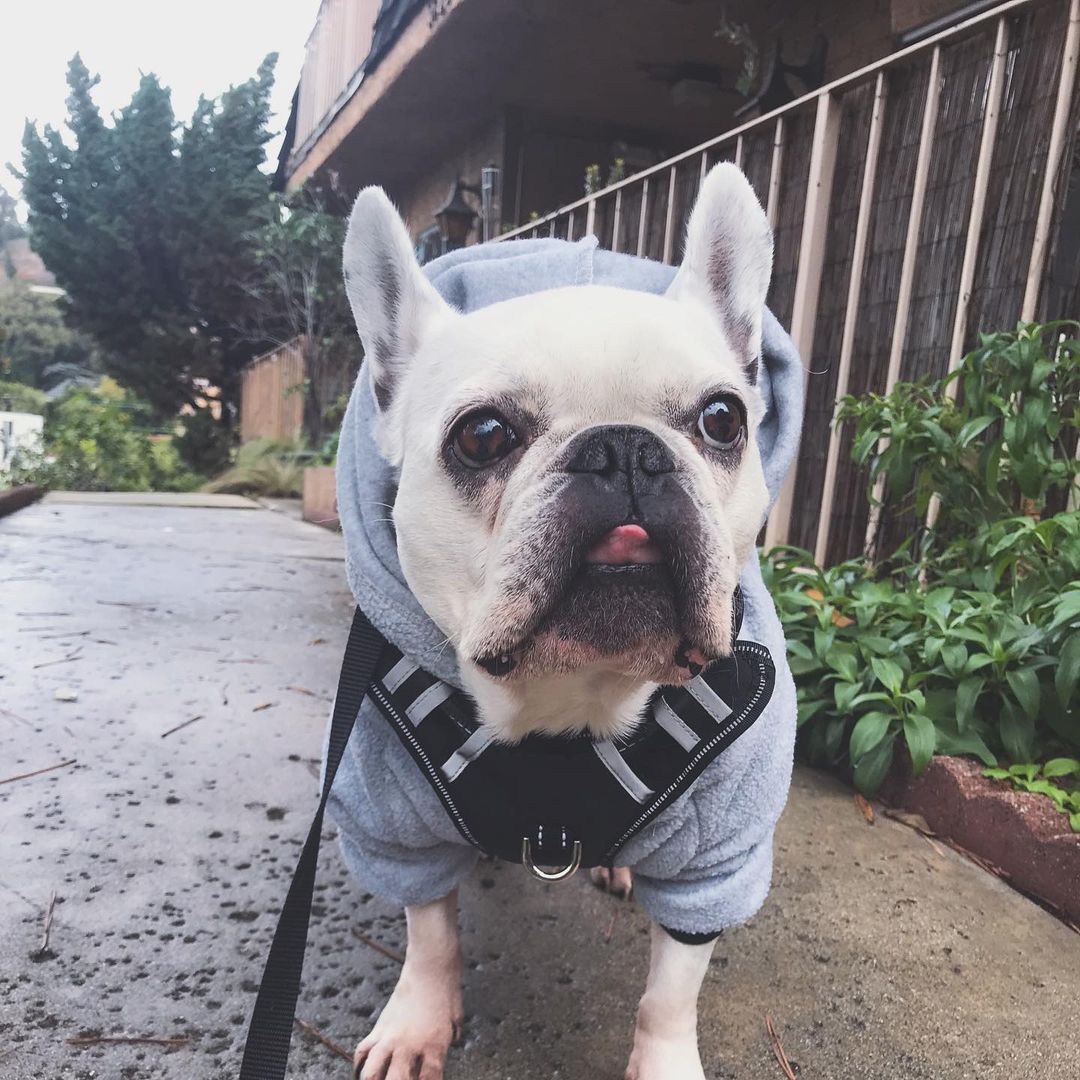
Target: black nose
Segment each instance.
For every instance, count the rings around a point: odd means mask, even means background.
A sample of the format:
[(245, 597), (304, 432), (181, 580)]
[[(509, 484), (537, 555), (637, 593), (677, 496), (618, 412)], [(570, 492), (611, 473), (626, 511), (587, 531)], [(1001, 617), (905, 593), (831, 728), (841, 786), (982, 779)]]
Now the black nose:
[(643, 427), (631, 425), (606, 425), (587, 429), (575, 438), (568, 449), (568, 459), (564, 471), (572, 473), (592, 473), (608, 478), (617, 473), (624, 473), (628, 478), (640, 473), (652, 477), (675, 471), (675, 463), (668, 449), (658, 437)]

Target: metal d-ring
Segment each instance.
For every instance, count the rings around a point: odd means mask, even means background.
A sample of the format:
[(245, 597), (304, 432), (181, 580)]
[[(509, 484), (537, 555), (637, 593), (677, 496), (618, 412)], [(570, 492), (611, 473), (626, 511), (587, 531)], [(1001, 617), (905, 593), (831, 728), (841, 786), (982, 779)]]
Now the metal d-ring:
[(565, 866), (557, 870), (549, 871), (544, 870), (537, 866), (532, 859), (530, 838), (523, 836), (522, 845), (522, 864), (536, 877), (541, 880), (551, 882), (557, 882), (565, 880), (574, 874), (580, 866), (582, 857), (582, 844), (578, 839), (573, 842), (571, 861)]

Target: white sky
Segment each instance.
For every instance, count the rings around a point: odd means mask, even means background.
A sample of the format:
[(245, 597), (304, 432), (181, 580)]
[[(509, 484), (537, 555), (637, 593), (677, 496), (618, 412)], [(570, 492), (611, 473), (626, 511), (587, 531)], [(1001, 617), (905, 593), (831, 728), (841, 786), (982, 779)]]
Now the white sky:
[(142, 73), (154, 72), (171, 91), (177, 120), (189, 120), (200, 92), (214, 97), (229, 86), (249, 78), (267, 52), (279, 52), (273, 99), (272, 129), (280, 134), (267, 147), (272, 169), (303, 59), (305, 43), (319, 9), (317, 0), (0, 0), (0, 185), (18, 197), (18, 182), (7, 169), (8, 162), (21, 166), (21, 141), (25, 117), (60, 127), (65, 119), (66, 65), (73, 54), (79, 51), (91, 72), (102, 75), (95, 96), (106, 118), (128, 102)]

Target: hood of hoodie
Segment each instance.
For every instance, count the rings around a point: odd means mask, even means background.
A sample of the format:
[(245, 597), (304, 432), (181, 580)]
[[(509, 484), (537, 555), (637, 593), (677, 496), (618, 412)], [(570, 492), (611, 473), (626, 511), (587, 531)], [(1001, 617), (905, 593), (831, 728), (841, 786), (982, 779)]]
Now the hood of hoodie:
[[(451, 645), (410, 592), (400, 566), (389, 510), (396, 500), (396, 473), (380, 454), (373, 436), (376, 408), (371, 382), (363, 373), (356, 381), (342, 426), (337, 463), (338, 510), (345, 539), (347, 578), (358, 605), (384, 636), (426, 670), (445, 682), (460, 687), (457, 658)], [(600, 249), (594, 236), (576, 242), (548, 239), (492, 243), (458, 250), (431, 262), (423, 270), (447, 303), (465, 313), (511, 298), (563, 286), (599, 284), (658, 294), (665, 292), (676, 272), (676, 267)], [(764, 311), (762, 355), (758, 384), (767, 409), (757, 435), (771, 507), (797, 452), (803, 414), (804, 380), (802, 363), (790, 339), (770, 311)]]

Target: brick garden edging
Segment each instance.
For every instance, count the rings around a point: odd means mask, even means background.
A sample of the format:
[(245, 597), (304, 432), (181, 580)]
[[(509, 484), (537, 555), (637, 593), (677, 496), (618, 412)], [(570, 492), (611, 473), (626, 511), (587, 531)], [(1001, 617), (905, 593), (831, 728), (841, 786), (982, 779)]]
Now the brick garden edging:
[(967, 758), (936, 756), (918, 778), (895, 770), (878, 794), (886, 804), (921, 816), (934, 833), (948, 839), (1002, 871), (1005, 878), (1017, 889), (1045, 901), (1075, 923), (1080, 921), (1080, 834), (1071, 831), (1068, 820), (1045, 796), (1019, 791), (1004, 782), (982, 777), (982, 764)]
[(43, 496), (44, 490), (40, 486), (31, 484), (17, 486), (0, 492), (0, 517), (14, 512), (30, 504)]

